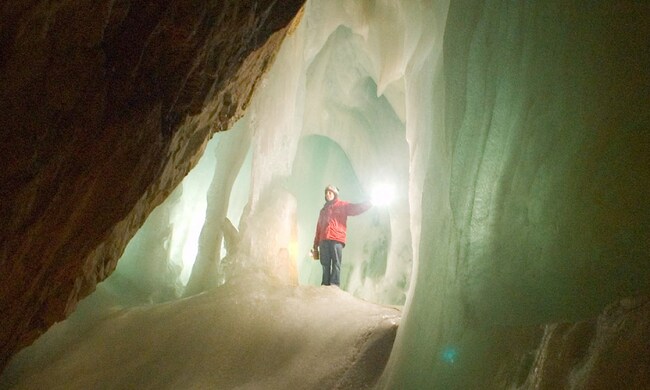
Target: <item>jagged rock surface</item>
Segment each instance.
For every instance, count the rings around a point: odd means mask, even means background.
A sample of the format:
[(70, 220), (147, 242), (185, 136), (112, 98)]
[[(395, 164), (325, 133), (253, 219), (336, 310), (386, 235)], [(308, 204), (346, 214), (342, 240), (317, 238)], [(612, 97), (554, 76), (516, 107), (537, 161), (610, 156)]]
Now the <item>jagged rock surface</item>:
[(540, 389), (611, 389), (615, 388), (636, 389), (646, 388), (650, 382), (650, 328), (647, 323), (650, 316), (650, 298), (646, 296), (625, 299), (609, 306), (598, 318), (588, 321), (550, 325), (545, 327), (545, 333), (525, 388)]
[(14, 353), (71, 312), (79, 300), (94, 290), (95, 285), (111, 273), (124, 247), (152, 209), (167, 196), (196, 162), (211, 134), (228, 128), (244, 111), (257, 81), (271, 62), (280, 42), (304, 1), (206, 1), (182, 0), (162, 2), (120, 0), (98, 1), (9, 1), (0, 5), (0, 220), (0, 370)]

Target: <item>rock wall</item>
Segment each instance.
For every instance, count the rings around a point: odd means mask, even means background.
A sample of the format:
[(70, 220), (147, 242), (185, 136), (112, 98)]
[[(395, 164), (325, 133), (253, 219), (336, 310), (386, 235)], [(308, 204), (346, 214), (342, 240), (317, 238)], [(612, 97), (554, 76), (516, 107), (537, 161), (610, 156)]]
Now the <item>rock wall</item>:
[(528, 379), (525, 388), (542, 389), (611, 389), (615, 388), (636, 389), (646, 388), (650, 383), (650, 328), (647, 323), (650, 316), (650, 299), (646, 295), (624, 299), (611, 305), (596, 319), (575, 323), (554, 324), (545, 327), (544, 336)]
[(79, 300), (94, 290), (95, 285), (111, 273), (125, 245), (152, 209), (172, 191), (197, 160), (212, 133), (227, 129), (244, 111), (257, 81), (268, 66), (304, 0), (277, 1), (229, 0), (178, 0), (166, 2), (118, 0), (8, 1), (0, 6), (0, 236), (0, 370), (17, 350), (29, 344), (52, 324), (68, 316)]

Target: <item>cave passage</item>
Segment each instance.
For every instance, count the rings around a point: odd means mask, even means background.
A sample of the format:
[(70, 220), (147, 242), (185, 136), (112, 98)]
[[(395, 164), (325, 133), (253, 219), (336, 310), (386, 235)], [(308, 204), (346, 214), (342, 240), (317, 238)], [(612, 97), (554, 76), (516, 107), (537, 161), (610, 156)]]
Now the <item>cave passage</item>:
[[(159, 387), (224, 385), (274, 388), (405, 388), (648, 388), (647, 294), (650, 289), (650, 208), (645, 206), (650, 189), (650, 144), (648, 127), (649, 7), (641, 2), (619, 1), (584, 7), (558, 0), (531, 2), (462, 0), (454, 1), (308, 1), (300, 22), (285, 38), (272, 66), (260, 81), (246, 113), (229, 131), (215, 134), (197, 168), (151, 215), (132, 241), (114, 273), (68, 318), (15, 358), (0, 380), (41, 387), (53, 378), (74, 378), (82, 389), (103, 380), (119, 388), (133, 387), (141, 380)], [(338, 185), (342, 198), (355, 202), (368, 199), (377, 183), (389, 183), (395, 191), (393, 202), (349, 220), (350, 241), (344, 252), (343, 289), (318, 286), (321, 267), (307, 256), (326, 184)], [(123, 359), (138, 350), (138, 360)], [(167, 367), (160, 376), (159, 361)]]

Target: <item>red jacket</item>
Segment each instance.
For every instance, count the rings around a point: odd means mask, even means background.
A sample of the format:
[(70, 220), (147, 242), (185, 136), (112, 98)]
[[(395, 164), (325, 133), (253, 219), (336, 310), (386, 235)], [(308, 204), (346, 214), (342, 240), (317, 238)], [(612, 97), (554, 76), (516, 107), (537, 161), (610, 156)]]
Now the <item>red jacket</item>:
[(346, 229), (347, 217), (360, 214), (368, 210), (373, 205), (369, 202), (365, 202), (356, 204), (340, 200), (338, 198), (326, 203), (321, 210), (317, 225), (313, 248), (317, 248), (320, 241), (325, 240), (333, 240), (345, 244), (346, 238)]

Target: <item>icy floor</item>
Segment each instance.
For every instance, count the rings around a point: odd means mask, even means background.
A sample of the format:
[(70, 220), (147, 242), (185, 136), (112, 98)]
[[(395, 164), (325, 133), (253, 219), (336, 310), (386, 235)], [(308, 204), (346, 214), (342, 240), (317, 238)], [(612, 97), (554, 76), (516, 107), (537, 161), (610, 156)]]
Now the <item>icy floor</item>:
[(0, 388), (37, 389), (189, 389), (307, 389), (326, 388), (359, 389), (372, 386), (378, 378), (390, 353), (401, 313), (395, 308), (376, 305), (358, 299), (336, 287), (292, 286), (281, 285), (258, 278), (233, 285), (226, 285), (194, 297), (161, 304), (119, 310), (90, 326), (65, 322), (58, 324), (33, 345), (22, 352), (13, 360), (0, 378)]

